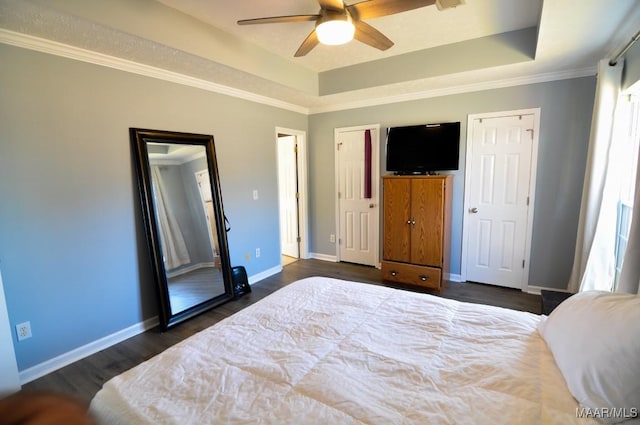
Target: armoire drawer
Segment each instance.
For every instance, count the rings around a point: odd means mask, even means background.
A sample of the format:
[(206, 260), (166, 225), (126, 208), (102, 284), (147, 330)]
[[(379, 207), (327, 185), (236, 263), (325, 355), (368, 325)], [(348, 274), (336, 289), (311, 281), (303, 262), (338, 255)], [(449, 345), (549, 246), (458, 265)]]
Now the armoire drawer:
[(422, 286), (428, 288), (440, 290), (441, 284), (441, 269), (432, 267), (415, 265), (412, 264), (382, 261), (382, 271), (383, 279), (388, 281)]

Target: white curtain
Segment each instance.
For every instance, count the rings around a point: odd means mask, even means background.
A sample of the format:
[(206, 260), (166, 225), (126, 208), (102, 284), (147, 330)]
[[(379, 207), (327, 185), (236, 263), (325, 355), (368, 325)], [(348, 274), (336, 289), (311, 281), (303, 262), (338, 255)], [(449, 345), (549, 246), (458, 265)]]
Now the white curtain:
[[(601, 60), (598, 65), (597, 83), (588, 153), (573, 268), (568, 287), (568, 291), (575, 292), (586, 290), (611, 290), (615, 275), (615, 231), (617, 212), (617, 196), (619, 192), (611, 189), (615, 182), (616, 166), (613, 160), (616, 152), (612, 152), (614, 129), (614, 116), (620, 88), (623, 65), (622, 59), (616, 66), (610, 66), (607, 60)], [(616, 196), (616, 201), (610, 198)]]
[(616, 291), (636, 294), (640, 294), (640, 152), (639, 150), (638, 166), (636, 173), (635, 185), (634, 206), (632, 213), (631, 226), (622, 268), (619, 278), (618, 285)]
[(160, 232), (160, 236), (166, 271), (168, 271), (190, 262), (190, 258), (186, 246), (184, 238), (166, 195), (166, 188), (160, 170), (159, 166), (152, 166), (152, 178), (157, 216)]

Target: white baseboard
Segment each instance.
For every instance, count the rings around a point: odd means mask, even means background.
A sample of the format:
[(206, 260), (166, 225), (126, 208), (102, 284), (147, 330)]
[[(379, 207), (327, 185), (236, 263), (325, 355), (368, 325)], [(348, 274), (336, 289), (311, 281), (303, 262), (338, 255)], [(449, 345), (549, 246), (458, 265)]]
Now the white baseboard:
[[(23, 385), (91, 355), (155, 327), (159, 324), (159, 318), (156, 316), (139, 323), (138, 323), (75, 349), (19, 372), (19, 376), (20, 384)], [(278, 273), (282, 270), (282, 265), (277, 266), (254, 275), (248, 278), (250, 285)]]
[(273, 267), (264, 271), (253, 275), (248, 278), (249, 282), (251, 285), (262, 280), (278, 273), (282, 271), (282, 267), (283, 266), (280, 265)]
[(541, 290), (546, 290), (560, 292), (564, 292), (568, 293), (571, 292), (565, 289), (536, 286), (529, 285), (526, 290), (525, 292), (529, 293), (530, 294), (539, 295), (541, 294)]
[[(19, 372), (19, 377), (21, 385), (25, 384), (93, 354), (153, 328), (159, 324), (159, 318), (156, 316), (139, 323), (138, 323), (63, 354), (39, 364)], [(256, 283), (282, 271), (282, 266), (279, 265), (253, 275), (248, 278), (250, 284)], [(332, 262), (337, 262), (337, 257), (324, 254), (310, 253), (311, 258)], [(461, 276), (456, 274), (452, 274), (444, 277), (454, 282), (461, 282)], [(528, 291), (537, 290), (539, 295), (540, 289), (546, 289), (559, 290), (554, 288), (530, 287)]]
[(309, 253), (310, 258), (324, 261), (333, 262), (337, 262), (337, 256), (318, 253), (313, 253)]
[(453, 282), (464, 282), (461, 275), (459, 274), (449, 274), (445, 273), (443, 276), (444, 279)]
[(155, 327), (159, 324), (159, 318), (156, 316), (141, 322), (133, 325), (80, 347), (19, 372), (19, 377), (21, 385), (23, 385), (95, 353)]
[[(19, 372), (19, 376), (20, 384), (23, 385), (91, 355), (155, 327), (159, 324), (159, 318), (156, 316), (139, 323), (138, 323), (75, 349)], [(252, 284), (275, 274), (283, 270), (280, 265), (249, 277), (249, 283)]]

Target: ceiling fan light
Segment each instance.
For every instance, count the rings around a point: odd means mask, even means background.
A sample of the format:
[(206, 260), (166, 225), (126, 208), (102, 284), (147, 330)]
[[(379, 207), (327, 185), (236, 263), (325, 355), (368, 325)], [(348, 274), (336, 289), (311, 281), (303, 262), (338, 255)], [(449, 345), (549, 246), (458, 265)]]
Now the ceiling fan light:
[(329, 20), (319, 23), (316, 28), (316, 32), (319, 42), (326, 45), (339, 45), (347, 43), (353, 39), (355, 28), (350, 19), (345, 20)]

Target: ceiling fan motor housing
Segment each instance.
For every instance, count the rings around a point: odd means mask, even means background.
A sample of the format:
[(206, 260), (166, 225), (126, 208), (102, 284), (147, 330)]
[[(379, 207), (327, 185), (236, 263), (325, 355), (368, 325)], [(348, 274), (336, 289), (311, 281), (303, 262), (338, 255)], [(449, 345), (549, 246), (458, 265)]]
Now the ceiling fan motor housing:
[(322, 44), (333, 45), (337, 45), (344, 44), (352, 40), (354, 35), (355, 29), (352, 18), (346, 9), (340, 11), (329, 9), (322, 9), (320, 16), (316, 22), (316, 32), (319, 40)]

